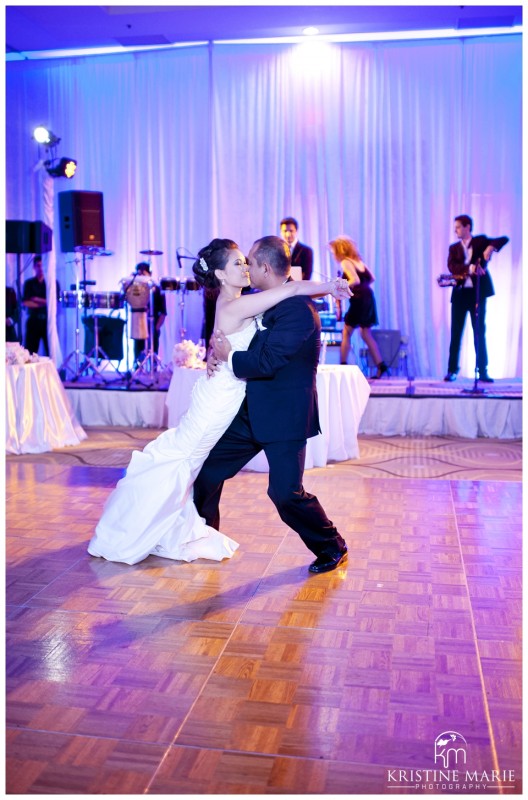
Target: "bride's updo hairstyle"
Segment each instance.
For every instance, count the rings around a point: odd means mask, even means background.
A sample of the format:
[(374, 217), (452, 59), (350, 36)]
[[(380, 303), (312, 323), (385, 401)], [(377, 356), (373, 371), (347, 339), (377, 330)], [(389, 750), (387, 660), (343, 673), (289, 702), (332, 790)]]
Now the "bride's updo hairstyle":
[(215, 274), (215, 270), (224, 270), (229, 256), (229, 250), (238, 249), (238, 245), (232, 240), (215, 238), (206, 246), (199, 251), (197, 260), (193, 264), (193, 272), (199, 284), (204, 287), (210, 289), (219, 287), (220, 283)]

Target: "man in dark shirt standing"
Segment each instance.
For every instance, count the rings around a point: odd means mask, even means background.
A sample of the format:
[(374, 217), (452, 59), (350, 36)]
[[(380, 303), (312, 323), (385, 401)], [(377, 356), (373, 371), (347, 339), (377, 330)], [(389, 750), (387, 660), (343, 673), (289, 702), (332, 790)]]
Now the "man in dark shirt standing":
[(280, 234), (282, 239), (288, 244), (291, 254), (291, 268), (300, 267), (302, 271), (302, 280), (311, 280), (313, 268), (313, 250), (308, 246), (299, 242), (298, 237), (298, 221), (292, 217), (284, 217), (280, 223)]
[[(46, 283), (42, 265), (42, 255), (35, 255), (33, 259), (33, 265), (35, 273), (35, 277), (26, 280), (24, 284), (22, 303), (28, 310), (24, 346), (31, 353), (38, 353), (40, 343), (42, 340), (45, 355), (49, 357), (49, 349), (47, 331), (47, 296)], [(57, 281), (57, 297), (59, 293), (59, 285)]]

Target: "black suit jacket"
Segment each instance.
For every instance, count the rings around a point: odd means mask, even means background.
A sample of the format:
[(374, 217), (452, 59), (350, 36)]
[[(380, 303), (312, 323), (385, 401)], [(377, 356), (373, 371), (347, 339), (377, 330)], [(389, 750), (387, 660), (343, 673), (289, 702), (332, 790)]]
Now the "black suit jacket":
[[(494, 289), (490, 274), (487, 269), (487, 263), (483, 256), (485, 250), (490, 244), (498, 252), (509, 241), (508, 237), (500, 237), (492, 240), (484, 235), (478, 235), (471, 238), (470, 246), (472, 251), (470, 260), (470, 264), (476, 264), (479, 259), (482, 267), (486, 270), (484, 275), (480, 276), (480, 296), (483, 298), (494, 295)], [(451, 274), (461, 277), (460, 283), (454, 287), (451, 298), (464, 287), (464, 281), (461, 276), (465, 277), (468, 271), (468, 267), (465, 263), (465, 256), (464, 247), (460, 241), (449, 246), (448, 269)], [(476, 287), (477, 278), (475, 274), (470, 276), (474, 290)]]
[(247, 351), (234, 353), (232, 363), (235, 376), (247, 379), (246, 395), (250, 422), (256, 439), (262, 443), (280, 441), (302, 440), (315, 436), (320, 432), (316, 383), (317, 366), (319, 361), (321, 326), (319, 316), (310, 298), (303, 296), (296, 296), (283, 301), (265, 313), (262, 322), (265, 328), (254, 336)]
[(299, 242), (297, 242), (291, 254), (291, 265), (296, 267), (300, 266), (302, 270), (302, 276), (303, 280), (310, 280), (312, 275), (313, 267), (313, 250), (306, 245)]

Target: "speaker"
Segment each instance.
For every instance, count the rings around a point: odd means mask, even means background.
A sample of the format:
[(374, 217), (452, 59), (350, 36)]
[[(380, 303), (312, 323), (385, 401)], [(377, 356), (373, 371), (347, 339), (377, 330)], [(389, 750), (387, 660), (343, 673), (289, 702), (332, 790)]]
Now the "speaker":
[(31, 229), (32, 223), (28, 221), (12, 220), (6, 220), (6, 252), (20, 254), (34, 252), (31, 247)]
[(43, 254), (51, 251), (52, 247), (52, 230), (46, 224), (41, 221), (36, 221), (31, 224), (31, 231), (30, 240), (31, 248), (30, 252), (37, 254)]
[(89, 354), (95, 345), (95, 334), (94, 327), (96, 318), (98, 329), (98, 340), (99, 346), (104, 352), (110, 360), (122, 360), (124, 356), (123, 341), (123, 331), (126, 321), (118, 317), (113, 317), (102, 315), (87, 317), (82, 321), (85, 329), (85, 352)]
[(26, 253), (41, 254), (51, 251), (52, 247), (52, 230), (44, 223), (40, 221), (33, 222), (13, 220), (6, 220), (6, 252), (21, 254)]
[[(401, 331), (396, 329), (394, 330), (371, 329), (371, 333), (379, 348), (382, 359), (390, 369), (397, 369), (402, 341)], [(376, 366), (369, 351), (368, 350), (368, 363), (369, 367)]]
[(61, 247), (61, 251), (66, 253), (73, 252), (76, 247), (84, 246), (105, 247), (103, 196), (102, 192), (84, 191), (68, 191), (59, 193), (59, 204)]

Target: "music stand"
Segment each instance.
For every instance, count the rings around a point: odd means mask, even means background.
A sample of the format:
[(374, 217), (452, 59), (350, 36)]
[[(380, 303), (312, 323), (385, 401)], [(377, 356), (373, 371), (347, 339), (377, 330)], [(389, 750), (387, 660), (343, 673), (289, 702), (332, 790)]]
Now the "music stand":
[[(470, 389), (462, 389), (460, 393), (475, 394), (484, 394), (486, 390), (478, 387), (479, 375), (479, 367), (478, 369), (480, 346), (479, 317), (480, 311), (480, 273), (477, 271), (480, 266), (480, 257), (476, 263), (476, 285), (475, 316), (474, 341), (476, 357), (474, 386)], [(438, 285), (442, 287), (455, 286), (459, 282), (456, 277), (448, 274), (443, 274), (437, 277)]]
[(479, 376), (479, 366), (480, 340), (479, 322), (480, 306), (480, 274), (479, 269), (481, 265), (480, 258), (476, 261), (476, 268), (475, 272), (476, 276), (476, 289), (475, 312), (475, 322), (474, 339), (476, 359), (474, 384), (471, 389), (462, 389), (462, 393), (473, 394), (484, 394), (486, 390), (478, 386)]

